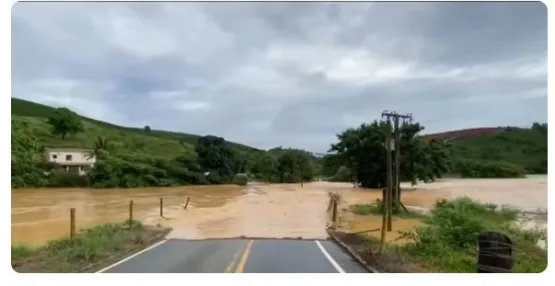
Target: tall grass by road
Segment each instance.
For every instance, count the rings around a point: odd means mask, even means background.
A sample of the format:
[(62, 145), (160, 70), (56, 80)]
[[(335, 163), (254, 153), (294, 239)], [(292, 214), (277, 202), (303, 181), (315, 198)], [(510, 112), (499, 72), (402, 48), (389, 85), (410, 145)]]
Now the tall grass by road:
[(13, 269), (18, 272), (34, 273), (49, 272), (57, 273), (80, 272), (93, 272), (113, 263), (127, 255), (149, 245), (162, 238), (168, 233), (170, 229), (155, 227), (145, 226), (135, 220), (131, 223), (127, 222), (118, 224), (106, 224), (83, 230), (74, 237), (52, 240), (45, 245), (37, 248), (32, 248), (21, 245), (11, 245), (11, 260)]
[[(519, 211), (511, 208), (481, 203), (468, 198), (460, 198), (453, 200), (439, 200), (429, 215), (415, 214), (398, 214), (415, 218), (420, 218), (424, 225), (403, 233), (400, 238), (409, 241), (405, 244), (399, 245), (389, 244), (386, 248), (386, 254), (379, 253), (379, 240), (359, 235), (359, 240), (366, 244), (360, 256), (367, 258), (373, 263), (385, 268), (392, 264), (405, 264), (405, 272), (413, 272), (415, 268), (425, 272), (470, 273), (476, 272), (477, 264), (477, 244), (478, 236), (485, 231), (496, 231), (507, 235), (513, 241), (513, 251), (514, 265), (512, 271), (520, 273), (536, 273), (543, 272), (547, 266), (547, 251), (537, 245), (538, 240), (547, 238), (546, 232), (539, 230), (525, 230), (518, 226)], [(354, 213), (361, 215), (373, 215), (380, 214), (379, 206), (373, 205), (352, 205), (349, 210)], [(399, 272), (398, 268), (393, 272)]]

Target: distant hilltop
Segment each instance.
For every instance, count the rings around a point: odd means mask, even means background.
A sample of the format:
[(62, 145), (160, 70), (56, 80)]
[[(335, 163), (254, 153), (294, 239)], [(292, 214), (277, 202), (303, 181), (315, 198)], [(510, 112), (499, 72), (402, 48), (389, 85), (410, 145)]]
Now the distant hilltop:
[(423, 135), (420, 137), (427, 139), (438, 138), (446, 140), (457, 140), (466, 139), (478, 136), (489, 135), (496, 135), (506, 128), (500, 127), (490, 127), (488, 128), (474, 128), (457, 130), (437, 133)]
[[(481, 128), (472, 128), (441, 132), (429, 134), (421, 135), (421, 138), (428, 139), (436, 138), (440, 138), (446, 140), (462, 140), (467, 139), (478, 136), (491, 135), (496, 135), (498, 134), (507, 128), (512, 128), (519, 129), (516, 127), (485, 127)], [(329, 153), (311, 152), (312, 156), (320, 158), (333, 153)]]

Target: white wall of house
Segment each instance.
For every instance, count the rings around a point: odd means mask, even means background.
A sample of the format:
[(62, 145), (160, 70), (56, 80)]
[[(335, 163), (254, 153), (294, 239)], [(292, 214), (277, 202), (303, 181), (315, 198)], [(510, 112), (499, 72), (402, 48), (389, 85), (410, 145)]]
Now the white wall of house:
[(48, 150), (46, 153), (48, 162), (52, 162), (57, 163), (61, 165), (69, 164), (74, 165), (91, 165), (96, 162), (96, 158), (93, 157), (88, 159), (87, 150), (80, 151), (76, 151), (68, 150), (70, 151), (62, 150)]

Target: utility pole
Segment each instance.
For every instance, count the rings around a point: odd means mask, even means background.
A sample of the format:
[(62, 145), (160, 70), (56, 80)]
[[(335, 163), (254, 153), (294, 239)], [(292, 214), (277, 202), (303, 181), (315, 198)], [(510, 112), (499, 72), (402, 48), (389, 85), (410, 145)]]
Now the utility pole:
[(395, 147), (395, 176), (394, 180), (395, 188), (394, 194), (395, 201), (394, 203), (397, 208), (400, 206), (400, 174), (399, 176), (400, 170), (400, 138), (399, 121), (399, 117), (394, 117), (394, 121), (395, 127), (394, 125)]
[[(412, 114), (402, 115), (395, 112), (391, 112), (387, 111), (382, 112), (382, 117), (386, 117), (388, 125), (388, 130), (386, 137), (387, 183), (388, 187), (387, 188), (387, 230), (392, 231), (392, 219), (393, 203), (397, 207), (402, 205), (400, 201), (400, 139), (399, 120), (403, 118), (403, 125), (406, 119), (412, 120)], [(393, 176), (391, 153), (392, 149), (395, 151), (395, 171)], [(391, 142), (391, 119), (393, 119), (394, 126), (393, 130), (394, 136), (394, 142)], [(393, 185), (395, 186), (394, 195), (393, 194)]]
[(390, 136), (391, 138), (391, 123), (389, 117), (386, 117), (388, 131), (387, 129), (384, 145), (386, 157), (387, 174), (386, 183), (386, 188), (383, 188), (382, 195), (382, 214), (381, 237), (381, 246), (383, 247), (385, 243), (386, 231), (391, 229), (391, 217), (390, 213), (391, 182), (391, 148), (392, 146)]
[(395, 182), (395, 197), (394, 195), (396, 207), (404, 207), (400, 200), (401, 196), (400, 181), (400, 153), (401, 147), (400, 145), (401, 141), (400, 136), (399, 119), (401, 118), (403, 121), (403, 125), (405, 125), (407, 119), (411, 120), (410, 115), (401, 115), (394, 117), (395, 125)]
[(392, 181), (392, 165), (391, 150), (395, 147), (391, 139), (391, 116), (386, 111), (382, 113), (382, 117), (386, 117), (387, 124), (387, 128), (385, 142), (387, 175), (386, 180), (386, 190), (383, 196), (383, 205), (384, 210), (382, 222), (382, 236), (384, 236), (386, 226), (388, 231), (392, 231)]

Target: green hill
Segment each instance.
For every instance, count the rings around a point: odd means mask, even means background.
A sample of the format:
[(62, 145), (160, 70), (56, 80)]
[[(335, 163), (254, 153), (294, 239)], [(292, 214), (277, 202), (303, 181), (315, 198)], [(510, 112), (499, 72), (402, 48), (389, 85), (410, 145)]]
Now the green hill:
[(465, 159), (486, 160), (496, 162), (505, 162), (517, 165), (523, 167), (528, 174), (547, 174), (547, 124), (540, 124), (536, 123), (530, 128), (516, 128), (512, 127), (502, 128), (498, 134), (489, 134), (457, 140), (452, 140), (451, 143), (454, 149), (454, 154), (455, 158), (461, 160)]
[[(47, 122), (52, 115), (58, 120), (63, 112), (52, 107), (15, 98), (12, 98), (11, 139), (11, 170), (12, 188), (39, 187), (82, 187), (115, 188), (152, 187), (233, 183), (242, 185), (246, 183), (245, 177), (237, 174), (247, 174), (259, 177), (263, 174), (267, 178), (280, 183), (295, 182), (300, 175), (297, 165), (308, 161), (299, 160), (298, 157), (308, 156), (304, 153), (284, 152), (278, 154), (227, 141), (222, 138), (211, 136), (201, 136), (183, 133), (125, 127), (108, 123), (74, 114), (70, 111), (65, 111), (67, 116), (78, 119), (82, 125), (75, 134), (52, 134), (52, 126)], [(45, 162), (43, 157), (45, 148), (76, 148), (89, 149), (98, 160), (86, 176), (65, 172), (59, 165)], [(312, 177), (312, 168), (305, 167), (303, 175), (306, 180)], [(279, 177), (278, 170), (289, 175)], [(288, 160), (279, 160), (282, 156)], [(194, 149), (198, 142), (198, 150)]]
[[(56, 113), (56, 108), (16, 98), (12, 98), (11, 143), (11, 175), (13, 188), (38, 187), (89, 187), (108, 188), (153, 187), (231, 183), (233, 174), (247, 172), (250, 160), (266, 152), (245, 145), (229, 142), (213, 136), (201, 136), (183, 133), (124, 127), (77, 115), (82, 124), (82, 131), (64, 136), (52, 134), (52, 128), (47, 119)], [(79, 148), (91, 150), (97, 159), (95, 166), (84, 177), (61, 170), (59, 165), (45, 162), (43, 158), (45, 148)], [(200, 141), (203, 155), (196, 154), (195, 147), (199, 138), (204, 138)]]
[(527, 173), (534, 174), (547, 174), (547, 135), (548, 131), (547, 124), (533, 123), (530, 128), (505, 127), (487, 128), (479, 128), (451, 131), (427, 135), (422, 137), (429, 138), (441, 138), (450, 142), (453, 148), (453, 159), (458, 161), (465, 160), (475, 160), (497, 162), (504, 162), (514, 164), (523, 167)]
[[(58, 137), (49, 134), (48, 127), (45, 120), (54, 112), (54, 107), (11, 97), (11, 110), (12, 118), (16, 118), (28, 122), (37, 132), (39, 139), (43, 140), (50, 147), (67, 147), (90, 148), (98, 135), (107, 137), (123, 146), (127, 146), (135, 140), (140, 145), (139, 141), (144, 141), (146, 150), (151, 150), (155, 153), (159, 150), (163, 152), (170, 152), (166, 155), (172, 155), (176, 152), (182, 152), (182, 148), (178, 142), (181, 141), (190, 145), (194, 145), (200, 136), (198, 135), (168, 131), (152, 130), (147, 134), (142, 128), (125, 127), (82, 116), (81, 117), (85, 123), (86, 131), (74, 138), (69, 138), (66, 140), (62, 140)], [(259, 149), (244, 145), (232, 142), (227, 142), (233, 147), (241, 151), (254, 151)]]

